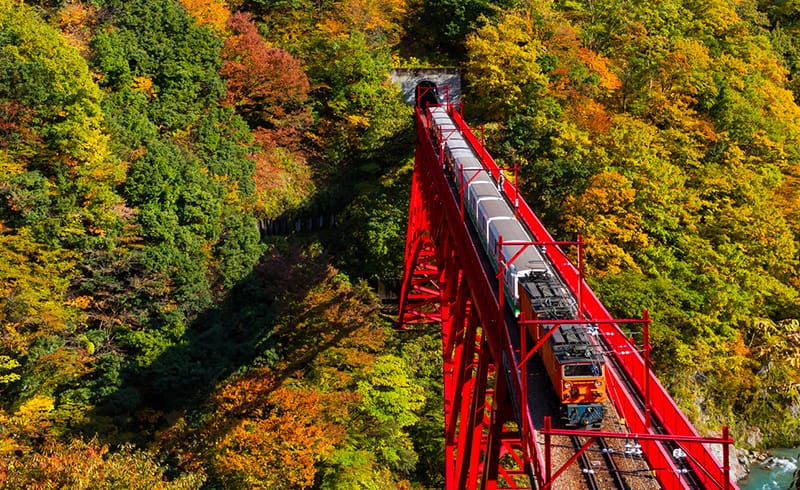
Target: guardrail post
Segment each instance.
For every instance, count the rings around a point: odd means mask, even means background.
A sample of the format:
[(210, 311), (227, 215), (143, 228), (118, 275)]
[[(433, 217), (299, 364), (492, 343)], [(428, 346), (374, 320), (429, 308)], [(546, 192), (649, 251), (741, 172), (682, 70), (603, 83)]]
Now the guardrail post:
[[(523, 446), (528, 439), (528, 422), (530, 415), (528, 410), (527, 361), (523, 361), (521, 368), (521, 386), (520, 403), (521, 421), (522, 427), (521, 427)], [(527, 348), (527, 325), (524, 323), (525, 319), (525, 311), (520, 312), (520, 350), (520, 360), (525, 359)], [(528, 461), (528, 451), (526, 450), (522, 452), (526, 464)]]
[(730, 463), (729, 459), (730, 457), (729, 452), (730, 448), (729, 439), (729, 430), (728, 426), (722, 426), (722, 436), (725, 441), (722, 446), (723, 458), (723, 475), (724, 481), (723, 486), (724, 490), (730, 490)]
[(545, 443), (545, 488), (549, 488), (551, 485), (551, 470), (552, 472), (551, 463), (551, 423), (550, 416), (544, 416), (544, 428), (543, 428)]
[(583, 242), (582, 235), (579, 234), (577, 242), (578, 262), (578, 275), (579, 273), (577, 288), (578, 319), (580, 320), (583, 319), (582, 286), (584, 281), (583, 258), (582, 259), (583, 251)]
[(645, 401), (645, 427), (649, 430), (651, 427), (651, 406), (650, 387), (651, 365), (650, 352), (651, 348), (649, 338), (649, 330), (650, 322), (648, 310), (644, 310), (643, 315), (644, 325), (643, 329), (644, 345), (644, 361), (645, 377), (644, 381)]

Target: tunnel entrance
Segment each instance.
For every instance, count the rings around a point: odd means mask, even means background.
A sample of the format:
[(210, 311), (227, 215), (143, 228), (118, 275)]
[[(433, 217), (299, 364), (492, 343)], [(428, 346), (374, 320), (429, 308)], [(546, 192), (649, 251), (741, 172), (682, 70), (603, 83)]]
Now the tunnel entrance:
[[(461, 101), (461, 77), (459, 69), (444, 67), (431, 67), (429, 68), (397, 68), (390, 70), (390, 78), (393, 84), (397, 85), (402, 93), (403, 101), (412, 106), (420, 104), (441, 104), (445, 103), (456, 104)], [(429, 92), (431, 88), (436, 89), (420, 102), (419, 96)], [(437, 100), (433, 100), (434, 96)]]
[(433, 81), (425, 80), (416, 85), (416, 100), (418, 105), (423, 108), (428, 106), (441, 104), (436, 84)]

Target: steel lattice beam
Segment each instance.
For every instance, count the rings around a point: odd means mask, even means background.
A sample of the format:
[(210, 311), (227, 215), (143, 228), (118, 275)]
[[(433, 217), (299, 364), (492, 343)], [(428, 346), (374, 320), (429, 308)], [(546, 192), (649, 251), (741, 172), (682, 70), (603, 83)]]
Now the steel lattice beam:
[[(502, 293), (495, 293), (494, 279), (483, 267), (480, 251), (472, 240), (457, 191), (451, 187), (442, 171), (442, 164), (430, 140), (426, 119), (417, 108), (417, 144), (410, 205), (399, 321), (402, 327), (414, 324), (437, 324), (441, 326), (444, 369), (445, 451), (446, 489), (540, 488), (546, 484), (545, 464), (527, 408), (527, 386), (518, 368), (520, 351), (514, 348), (504, 317)], [(651, 430), (649, 418), (616, 376), (626, 377), (645, 396), (647, 409), (678, 439), (685, 437), (699, 439), (698, 435), (655, 377), (585, 282), (510, 182), (506, 180), (502, 185), (507, 196), (519, 205), (519, 217), (533, 233), (536, 242), (542, 243), (555, 268), (579, 300), (587, 321), (596, 320), (625, 370), (608, 375), (609, 395), (634, 431), (645, 433)], [(702, 481), (709, 487), (738, 488), (729, 479), (727, 464), (722, 468), (702, 443), (688, 447), (690, 459)], [(457, 112), (452, 110), (452, 117), (494, 178), (500, 170)], [(647, 460), (656, 468), (669, 468), (675, 465), (662, 446), (645, 439)], [(657, 476), (663, 487), (670, 489), (687, 488), (665, 472)]]

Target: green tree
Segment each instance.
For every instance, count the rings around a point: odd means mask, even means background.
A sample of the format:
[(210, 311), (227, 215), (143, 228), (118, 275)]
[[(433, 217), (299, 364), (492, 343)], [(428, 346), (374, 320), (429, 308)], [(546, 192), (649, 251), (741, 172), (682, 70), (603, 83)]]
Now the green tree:
[(35, 233), (37, 239), (55, 246), (81, 247), (88, 246), (107, 246), (121, 230), (121, 222), (111, 208), (121, 202), (114, 189), (124, 178), (124, 167), (109, 154), (108, 135), (103, 131), (104, 118), (100, 105), (102, 93), (92, 79), (86, 63), (75, 48), (70, 47), (57, 32), (38, 18), (32, 11), (13, 2), (1, 2), (0, 11), (3, 21), (0, 37), (0, 62), (3, 66), (0, 81), (0, 106), (7, 108), (3, 116), (3, 157), (0, 163), (0, 194), (5, 198), (0, 213), (0, 218), (14, 226), (25, 226)]
[(68, 425), (78, 422), (91, 405), (91, 399), (80, 383), (93, 370), (94, 345), (87, 336), (89, 314), (94, 302), (92, 294), (75, 287), (81, 280), (80, 259), (112, 249), (124, 232), (125, 218), (120, 212), (123, 202), (116, 189), (125, 179), (125, 166), (113, 155), (101, 106), (103, 96), (79, 52), (27, 6), (14, 2), (0, 2), (0, 106), (4, 107), (0, 140), (0, 275), (3, 292), (0, 308), (4, 328), (1, 356), (16, 368), (5, 376), (3, 408), (16, 413), (31, 408), (30, 429), (20, 434), (19, 444), (34, 448), (65, 430)]
[(469, 37), (466, 44), (469, 55), (467, 65), (468, 79), (487, 117), (497, 120), (507, 119), (510, 109), (530, 105), (537, 106), (537, 98), (541, 97), (549, 84), (545, 71), (549, 68), (539, 65), (546, 53), (546, 49), (541, 41), (526, 19), (518, 15), (510, 14), (505, 16), (496, 24), (488, 23)]
[(119, 210), (130, 223), (117, 249), (89, 254), (82, 263), (85, 278), (79, 286), (97, 298), (90, 312), (93, 338), (100, 343), (98, 369), (90, 382), (98, 399), (97, 423), (121, 411), (138, 411), (143, 403), (155, 411), (176, 405), (174, 399), (156, 394), (160, 377), (170, 380), (175, 371), (182, 371), (187, 379), (209, 379), (205, 369), (192, 370), (177, 363), (189, 359), (181, 354), (195, 318), (222, 298), (226, 290), (250, 274), (262, 250), (253, 211), (255, 195), (253, 154), (256, 149), (251, 131), (231, 107), (223, 107), (224, 83), (220, 75), (222, 41), (211, 27), (196, 25), (176, 0), (143, 0), (132, 2), (104, 2), (105, 21), (92, 40), (92, 61), (106, 95), (103, 106), (113, 135), (110, 147), (127, 162), (127, 179), (121, 189), (126, 202)]
[(469, 0), (465, 1), (447, 0), (430, 0), (423, 2), (410, 2), (410, 13), (407, 17), (406, 36), (405, 44), (410, 45), (414, 55), (422, 59), (432, 58), (440, 63), (444, 60), (449, 63), (457, 63), (465, 57), (465, 43), (467, 36), (477, 28), (481, 18), (492, 18), (503, 13), (503, 8), (511, 7), (515, 2), (504, 0), (492, 2), (485, 0)]
[(388, 51), (377, 46), (369, 45), (364, 35), (355, 31), (342, 39), (316, 38), (311, 50), (318, 61), (309, 68), (309, 74), (314, 84), (320, 87), (314, 94), (319, 107), (321, 145), (325, 152), (324, 157), (331, 165), (352, 164), (356, 158), (364, 165), (377, 157), (376, 153), (388, 139), (401, 127), (408, 112), (403, 103), (396, 88), (385, 83), (391, 64)]
[(414, 455), (410, 438), (400, 430), (413, 425), (419, 420), (417, 413), (423, 406), (425, 399), (421, 386), (417, 385), (407, 376), (408, 369), (403, 358), (388, 355), (375, 358), (374, 364), (363, 374), (363, 379), (358, 381), (356, 391), (362, 397), (361, 408), (368, 416), (376, 421), (381, 441), (374, 447), (378, 452), (379, 457), (391, 467), (407, 471), (413, 468), (417, 458), (409, 459), (409, 456)]

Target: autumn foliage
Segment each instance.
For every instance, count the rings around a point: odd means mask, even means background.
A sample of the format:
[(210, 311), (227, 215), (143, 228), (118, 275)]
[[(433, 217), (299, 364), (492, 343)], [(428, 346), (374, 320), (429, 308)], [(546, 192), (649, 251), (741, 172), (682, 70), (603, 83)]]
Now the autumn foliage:
[(225, 103), (234, 108), (249, 123), (259, 148), (251, 157), (256, 165), (254, 179), (257, 194), (256, 211), (260, 217), (275, 218), (285, 211), (300, 207), (313, 191), (311, 176), (306, 160), (311, 153), (301, 145), (305, 132), (311, 121), (311, 112), (306, 104), (310, 87), (309, 82), (298, 61), (285, 49), (270, 46), (260, 35), (255, 24), (247, 13), (236, 12), (227, 19), (228, 34), (221, 55), (224, 61), (220, 73), (226, 80), (227, 89)]
[(182, 490), (197, 489), (201, 487), (205, 479), (202, 474), (188, 474), (172, 480), (165, 475), (168, 468), (157, 463), (152, 454), (129, 446), (113, 451), (96, 440), (86, 442), (76, 439), (67, 444), (50, 443), (38, 452), (19, 456), (5, 454), (0, 456), (0, 488), (9, 490), (23, 488), (41, 489), (48, 488), (156, 488), (168, 490)]
[[(606, 1), (552, 3), (535, 1), (482, 23), (466, 40), (468, 73), (483, 121), (492, 122), (490, 135), (497, 160), (520, 163), (521, 187), (551, 229), (564, 236), (584, 236), (584, 263), (598, 295), (621, 316), (638, 316), (644, 308), (652, 314), (657, 367), (662, 380), (699, 426), (717, 428), (718, 421), (739, 419), (738, 434), (748, 433), (746, 419), (770, 431), (775, 441), (798, 437), (797, 425), (788, 414), (800, 406), (797, 392), (771, 397), (785, 423), (768, 416), (751, 401), (786, 383), (796, 386), (800, 376), (794, 368), (772, 370), (749, 351), (729, 356), (730, 347), (748, 339), (756, 345), (766, 341), (761, 318), (797, 317), (799, 302), (795, 211), (791, 211), (798, 153), (793, 149), (800, 139), (799, 106), (791, 99), (786, 67), (795, 66), (795, 54), (783, 59), (768, 46), (779, 39), (794, 54), (795, 44), (769, 28), (761, 7), (772, 16), (780, 7), (749, 3), (747, 7), (722, 0), (703, 4), (677, 1), (625, 3)], [(693, 408), (698, 395), (705, 398), (703, 412)]]
[[(744, 445), (794, 447), (800, 440), (800, 274), (800, 105), (800, 27), (794, 2), (761, 1), (467, 0), (180, 0), (0, 1), (0, 488), (102, 487), (121, 488), (441, 488), (443, 484), (441, 341), (434, 330), (397, 332), (365, 280), (393, 282), (401, 274), (415, 134), (412, 113), (387, 75), (392, 67), (458, 66), (462, 69), (465, 117), (482, 127), (489, 150), (503, 167), (519, 166), (519, 183), (527, 200), (559, 241), (582, 235), (585, 272), (599, 298), (620, 318), (650, 313), (654, 363), (659, 378), (701, 431), (717, 433), (723, 422)], [(304, 217), (312, 211), (335, 217), (335, 228), (280, 236), (267, 235), (265, 221)]]
[(309, 90), (309, 83), (297, 60), (286, 50), (268, 45), (259, 34), (255, 24), (246, 13), (231, 14), (227, 24), (232, 34), (225, 40), (222, 56), (225, 61), (220, 73), (226, 78), (227, 94), (226, 103), (233, 105), (252, 127), (262, 129), (260, 141), (266, 145), (296, 146), (299, 134), (310, 121), (310, 113), (305, 104)]
[[(210, 399), (207, 416), (198, 423), (183, 420), (161, 435), (162, 443), (187, 471), (205, 467), (213, 478), (230, 488), (310, 488), (322, 480), (327, 488), (340, 488), (345, 481), (357, 487), (375, 485), (376, 480), (391, 485), (403, 483), (402, 472), (409, 470), (414, 461), (412, 445), (406, 430), (416, 422), (424, 400), (422, 389), (409, 376), (410, 369), (400, 357), (383, 354), (390, 334), (378, 322), (375, 301), (361, 285), (354, 286), (339, 272), (327, 264), (327, 257), (317, 251), (293, 249), (283, 253), (273, 249), (261, 272), (269, 285), (265, 290), (281, 298), (280, 314), (272, 334), (278, 343), (281, 360), (269, 368), (256, 368), (233, 378), (219, 388)], [(385, 479), (390, 469), (402, 469), (400, 474)], [(298, 257), (296, 261), (285, 261), (290, 256)]]
[(334, 393), (322, 393), (316, 390), (281, 386), (268, 371), (256, 370), (224, 388), (214, 399), (216, 421), (212, 422), (212, 433), (218, 434), (213, 446), (207, 449), (216, 475), (229, 488), (307, 488), (312, 487), (317, 470), (315, 465), (333, 453), (334, 446), (345, 441), (346, 429), (340, 424), (334, 423), (332, 413), (343, 408), (340, 404), (341, 395)]
[(218, 0), (181, 0), (181, 3), (195, 20), (199, 25), (208, 25), (221, 33), (225, 32), (230, 14), (230, 11), (225, 2)]

